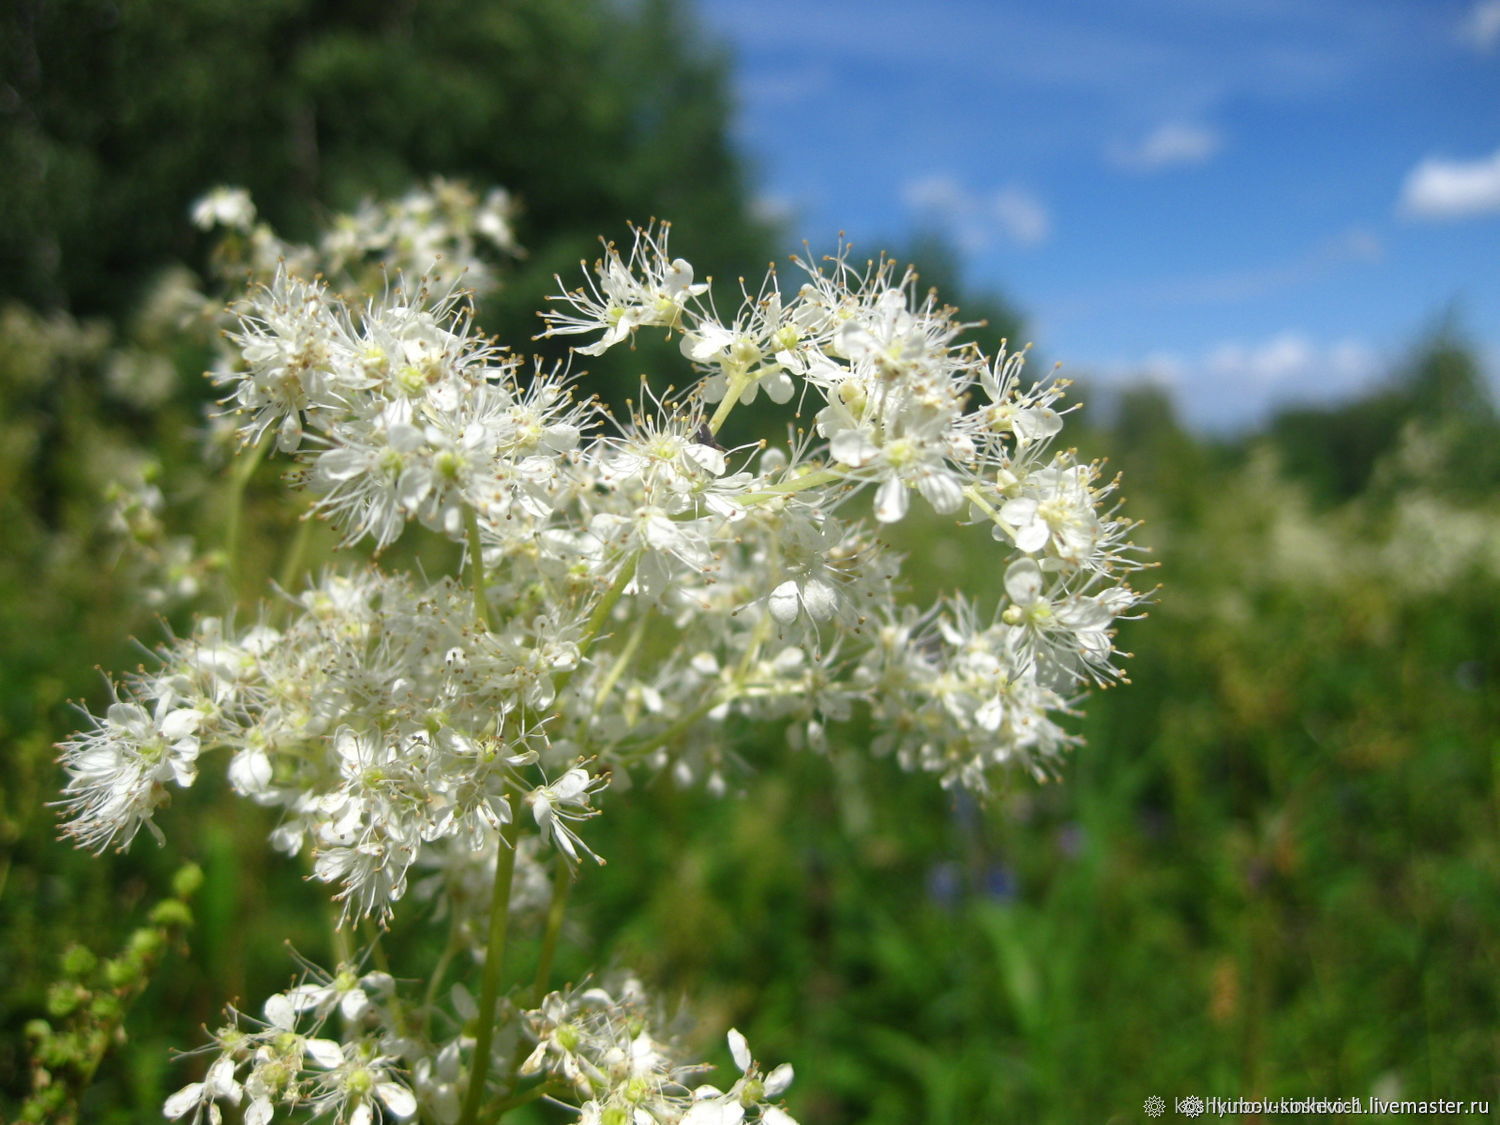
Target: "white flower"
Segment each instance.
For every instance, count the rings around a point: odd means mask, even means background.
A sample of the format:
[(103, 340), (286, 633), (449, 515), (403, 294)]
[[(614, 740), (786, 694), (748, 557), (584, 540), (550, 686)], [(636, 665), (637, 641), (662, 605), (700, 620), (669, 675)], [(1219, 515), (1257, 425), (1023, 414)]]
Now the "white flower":
[(143, 824), (161, 841), (163, 837), (150, 817), (168, 798), (168, 782), (184, 788), (194, 783), (200, 749), (198, 731), (204, 715), (194, 707), (181, 706), (180, 684), (170, 676), (146, 685), (146, 694), (156, 696), (151, 710), (136, 702), (113, 702), (102, 718), (94, 718), (95, 729), (58, 745), (69, 780), (60, 803), (71, 817), (63, 830), (85, 847), (100, 851), (118, 839), (120, 847), (128, 845)]
[(708, 402), (719, 402), (732, 391), (744, 405), (753, 402), (761, 386), (773, 402), (780, 404), (790, 401), (796, 390), (782, 357), (786, 347), (794, 347), (801, 336), (794, 324), (779, 324), (781, 310), (779, 298), (774, 292), (769, 298), (751, 305), (746, 324), (730, 328), (706, 317), (685, 333), (681, 346), (682, 352), (696, 363), (709, 367), (712, 373), (702, 383), (703, 398)]
[(820, 430), (830, 437), (829, 449), (834, 459), (852, 470), (851, 477), (878, 483), (874, 512), (880, 523), (898, 522), (907, 513), (909, 489), (914, 486), (937, 512), (946, 514), (956, 511), (962, 504), (964, 482), (948, 462), (960, 449), (961, 436), (950, 432), (949, 420), (941, 414), (927, 414), (914, 410), (892, 413), (886, 425), (878, 423), (873, 414), (856, 421), (843, 401), (833, 400), (818, 416)]
[(598, 814), (588, 803), (591, 794), (605, 787), (609, 779), (602, 777), (592, 777), (584, 767), (574, 767), (566, 772), (557, 782), (536, 787), (525, 798), (544, 839), (549, 840), (574, 863), (579, 862), (579, 850), (602, 865), (605, 861), (587, 847), (568, 825), (567, 821), (579, 821)]
[(270, 284), (258, 290), (241, 312), (238, 332), (231, 334), (244, 360), (245, 371), (220, 372), (215, 380), (233, 387), (225, 403), (237, 414), (251, 416), (238, 426), (242, 442), (257, 445), (274, 426), (278, 451), (287, 452), (300, 448), (305, 422), (341, 412), (346, 406), (345, 395), (365, 382), (344, 359), (352, 344), (347, 328), (338, 321), (326, 287), (281, 270)]
[(394, 1069), (397, 1059), (379, 1053), (377, 1045), (361, 1041), (340, 1045), (327, 1040), (308, 1040), (309, 1053), (316, 1065), (327, 1071), (317, 1078), (318, 1089), (307, 1103), (316, 1115), (333, 1112), (338, 1120), (349, 1125), (368, 1125), (375, 1120), (376, 1105), (383, 1107), (383, 1111), (400, 1120), (412, 1117), (417, 1112), (417, 1100), (411, 1090), (395, 1076)]
[(1074, 566), (1085, 566), (1104, 536), (1105, 530), (1096, 512), (1092, 487), (1093, 472), (1090, 466), (1060, 463), (1030, 474), (1022, 484), (1023, 495), (1004, 503), (999, 512), (1000, 519), (1012, 528), (1011, 537), (1018, 548), (1030, 555), (1045, 551)]
[(346, 425), (340, 429), (341, 445), (318, 454), (313, 462), (311, 482), (315, 490), (323, 494), (317, 506), (347, 528), (346, 542), (354, 542), (368, 533), (379, 547), (387, 546), (400, 534), (408, 514), (418, 506), (430, 488), (430, 478), (420, 457), (428, 447), (421, 429), (399, 420), (392, 412), (384, 412), (363, 426)]
[(224, 1053), (211, 1064), (203, 1082), (190, 1083), (169, 1097), (163, 1107), (163, 1114), (169, 1119), (177, 1120), (193, 1110), (192, 1121), (195, 1125), (206, 1116), (211, 1125), (218, 1125), (222, 1120), (222, 1112), (215, 1101), (222, 1099), (233, 1105), (239, 1105), (244, 1090), (235, 1077), (236, 1067), (233, 1057)]
[(727, 1035), (732, 1058), (743, 1073), (729, 1091), (722, 1092), (712, 1085), (700, 1085), (694, 1092), (695, 1103), (682, 1120), (682, 1125), (736, 1125), (744, 1119), (747, 1109), (760, 1107), (760, 1120), (776, 1125), (797, 1125), (784, 1110), (765, 1104), (767, 1100), (780, 1097), (793, 1082), (794, 1073), (790, 1064), (782, 1064), (763, 1077), (754, 1061), (744, 1036), (734, 1028)]
[(243, 189), (221, 186), (215, 188), (197, 200), (192, 209), (191, 217), (194, 224), (204, 231), (220, 226), (243, 232), (250, 230), (255, 221), (256, 210), (248, 192)]
[(1024, 391), (1019, 384), (1029, 347), (1009, 353), (1003, 344), (993, 363), (979, 367), (979, 384), (991, 402), (974, 413), (978, 431), (994, 435), (1009, 434), (1019, 450), (1026, 451), (1032, 446), (1044, 444), (1062, 429), (1062, 414), (1052, 406), (1062, 395), (1065, 381), (1040, 381)]
[(341, 965), (332, 975), (313, 966), (308, 967), (310, 979), (294, 987), (284, 994), (294, 1012), (312, 1011), (315, 1022), (321, 1023), (336, 1007), (346, 1021), (358, 1022), (372, 1005), (372, 992), (377, 996), (388, 996), (394, 992), (395, 982), (388, 973), (377, 971), (359, 974), (350, 965)]
[(639, 327), (660, 326), (671, 330), (679, 327), (688, 301), (707, 291), (707, 284), (695, 283), (693, 267), (684, 258), (669, 258), (667, 247), (668, 226), (634, 229), (634, 242), (628, 263), (623, 261), (613, 244), (606, 244), (605, 257), (594, 265), (597, 284), (591, 279), (588, 290), (566, 291), (552, 298), (574, 307), (576, 316), (551, 310), (544, 314), (547, 324), (544, 335), (575, 334), (603, 331), (602, 337), (592, 344), (574, 349), (583, 355), (598, 355), (632, 336)]
[(1114, 652), (1111, 624), (1140, 600), (1131, 590), (1115, 586), (1095, 595), (1074, 592), (1059, 584), (1051, 593), (1046, 589), (1048, 575), (1034, 559), (1025, 556), (1013, 562), (1006, 572), (1005, 586), (1012, 603), (1001, 615), (1004, 622), (1019, 631), (1022, 648), (1039, 647), (1060, 671), (1079, 680), (1089, 676), (1102, 684), (1121, 675), (1111, 662)]

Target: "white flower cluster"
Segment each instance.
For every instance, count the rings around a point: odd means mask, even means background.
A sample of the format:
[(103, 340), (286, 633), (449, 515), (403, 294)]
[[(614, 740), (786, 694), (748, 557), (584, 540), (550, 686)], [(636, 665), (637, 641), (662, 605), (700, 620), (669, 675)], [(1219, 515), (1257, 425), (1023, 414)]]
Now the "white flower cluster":
[[(388, 1115), (403, 1120), (416, 1114), (419, 1102), (401, 1072), (400, 1043), (380, 1030), (391, 1022), (389, 1003), (395, 984), (387, 973), (358, 974), (343, 966), (336, 975), (317, 974), (319, 978), (270, 997), (263, 1006), (264, 1020), (251, 1020), (230, 1008), (231, 1022), (213, 1034), (218, 1054), (202, 1081), (187, 1085), (168, 1098), (164, 1106), (165, 1117), (219, 1125), (223, 1118), (220, 1101), (237, 1107), (248, 1098), (242, 1119), (246, 1125), (267, 1125), (278, 1107), (308, 1109), (314, 1116), (329, 1115), (345, 1125), (367, 1125)], [(346, 1033), (338, 1039), (320, 1036), (323, 1025), (336, 1009), (343, 1015)], [(247, 1030), (240, 1021), (261, 1025)]]
[[(387, 920), (413, 877), (421, 897), (441, 904), (486, 975), (471, 1040), (405, 1045), (377, 1002), (360, 1008), (341, 1043), (294, 1030), (294, 1016), (331, 1011), (302, 988), (266, 1006), (266, 1031), (221, 1036), (222, 1058), (167, 1105), (170, 1116), (217, 1114), (217, 1101), (252, 1098), (245, 1120), (267, 1121), (273, 1105), (308, 1106), (350, 1122), (414, 1112), (416, 1091), (440, 1120), (474, 1121), (481, 1093), (460, 1088), (476, 1072), (485, 1097), (511, 1097), (528, 1077), (599, 1125), (790, 1123), (774, 1100), (791, 1080), (789, 1067), (762, 1076), (736, 1032), (729, 1042), (742, 1076), (728, 1092), (687, 1083), (691, 1071), (670, 1063), (632, 998), (592, 989), (550, 995), (525, 1017), (529, 1056), (491, 978), (509, 916), (547, 898), (540, 852), (552, 850), (562, 871), (597, 855), (582, 836), (601, 790), (644, 769), (724, 792), (746, 731), (774, 722), (798, 745), (846, 752), (848, 720), (866, 714), (879, 732), (871, 750), (983, 794), (1001, 767), (1044, 773), (1073, 739), (1059, 724), (1088, 685), (1118, 679), (1113, 624), (1142, 604), (1126, 579), (1140, 565), (1099, 468), (1050, 447), (1062, 424), (1060, 382), (1023, 382), (1024, 352), (989, 359), (960, 339), (965, 327), (885, 260), (856, 270), (841, 253), (787, 298), (772, 274), (731, 319), (719, 318), (689, 262), (669, 255), (665, 226), (638, 230), (627, 258), (610, 246), (586, 288), (560, 294), (545, 331), (590, 338), (578, 351), (595, 355), (652, 326), (677, 334), (696, 381), (684, 393), (644, 392), (624, 420), (573, 397), (565, 370), (525, 364), (474, 330), (467, 299), (444, 280), (384, 285), (362, 302), (293, 268), (280, 268), (238, 308), (233, 360), (214, 373), (242, 442), (297, 456), (314, 515), (383, 550), (414, 523), (464, 548), (463, 579), (418, 580), (373, 568), (327, 575), (236, 629), (212, 618), (161, 651), (159, 668), (138, 673), (90, 730), (62, 744), (69, 832), (88, 848), (126, 844), (210, 751), (225, 756), (232, 789), (281, 813), (272, 844), (308, 856), (315, 876), (337, 886), (345, 917)], [(898, 559), (879, 544), (878, 527), (908, 517), (913, 492), (935, 512), (987, 529), (1003, 559), (1004, 595), (989, 612), (960, 597), (921, 610), (902, 601)], [(773, 406), (811, 415), (810, 427), (733, 450), (718, 441), (725, 420), (764, 389)], [(252, 230), (248, 201), (218, 198), (204, 220)], [(525, 1064), (505, 1071), (506, 1043)], [(860, 517), (868, 491), (875, 523)]]
[(548, 1074), (570, 1086), (580, 1101), (580, 1125), (736, 1125), (748, 1119), (770, 1125), (796, 1125), (789, 1113), (769, 1101), (782, 1095), (793, 1080), (793, 1067), (785, 1063), (764, 1075), (754, 1062), (743, 1034), (731, 1028), (728, 1038), (731, 1054), (742, 1074), (727, 1092), (709, 1084), (689, 1085), (707, 1067), (697, 1064), (686, 1066), (673, 1062), (671, 1044), (657, 1041), (651, 1009), (637, 981), (627, 978), (617, 990), (592, 987), (549, 994), (537, 1010), (525, 1014), (530, 1034), (537, 1044), (520, 1068), (523, 1075)]
[[(568, 823), (591, 814), (588, 797), (604, 783), (573, 762), (570, 751), (549, 746), (534, 721), (555, 699), (554, 676), (577, 665), (579, 624), (559, 621), (540, 608), (508, 619), (503, 633), (475, 630), (470, 595), (447, 579), (418, 589), (409, 578), (369, 570), (350, 577), (329, 575), (298, 599), (296, 618), (282, 630), (262, 623), (231, 639), (213, 618), (163, 654), (163, 667), (129, 681), (129, 702), (114, 703), (90, 731), (63, 745), (72, 780), (65, 799), (75, 817), (69, 828), (84, 844), (98, 848), (128, 840), (167, 796), (167, 784), (191, 785), (204, 746), (228, 753), (227, 779), (238, 794), (283, 811), (271, 843), (289, 854), (312, 848), (318, 878), (339, 884), (348, 914), (386, 916), (405, 891), (408, 869), (424, 850), (465, 854), (483, 854), (513, 815), (511, 793), (523, 795), (539, 827), (567, 854), (576, 857), (576, 836)], [(557, 781), (547, 783), (541, 750), (556, 766)]]
[[(245, 1125), (268, 1125), (278, 1108), (307, 1111), (349, 1125), (416, 1117), (446, 1125), (459, 1121), (467, 1089), (462, 1061), (476, 1049), (475, 1037), (453, 1020), (447, 1033), (430, 1038), (424, 1031), (432, 1014), (401, 1008), (392, 976), (346, 964), (330, 974), (307, 964), (302, 983), (266, 1000), (259, 1020), (231, 1008), (229, 1022), (215, 1031), (206, 1052), (215, 1054), (203, 1080), (183, 1086), (164, 1103), (166, 1118), (221, 1125), (224, 1105), (242, 1106)], [(763, 1074), (740, 1031), (730, 1030), (727, 1043), (740, 1074), (728, 1091), (698, 1080), (712, 1066), (676, 1061), (681, 1048), (659, 1030), (660, 1020), (639, 982), (627, 975), (609, 987), (590, 986), (549, 994), (536, 1009), (519, 1012), (516, 1022), (536, 1044), (517, 1069), (519, 1079), (542, 1079), (540, 1090), (575, 1103), (581, 1125), (796, 1125), (795, 1119), (776, 1102), (793, 1082), (789, 1063)], [(474, 998), (456, 985), (451, 1006), (461, 1021), (476, 1016)], [(495, 1055), (515, 1054), (515, 1034), (491, 1042)], [(341, 1029), (328, 1027), (336, 1015)]]
[(449, 287), (461, 280), (473, 292), (486, 293), (499, 283), (487, 257), (494, 251), (513, 256), (520, 252), (513, 233), (515, 203), (504, 189), (494, 188), (481, 197), (463, 183), (439, 177), (395, 201), (364, 201), (352, 212), (336, 216), (317, 245), (286, 242), (258, 218), (254, 204), (246, 190), (221, 185), (195, 202), (191, 218), (200, 229), (231, 234), (221, 247), (221, 267), (227, 273), (242, 272), (247, 265), (254, 276), (267, 279), (279, 271), (331, 279), (337, 289), (352, 300), (381, 285), (385, 276), (424, 274)]

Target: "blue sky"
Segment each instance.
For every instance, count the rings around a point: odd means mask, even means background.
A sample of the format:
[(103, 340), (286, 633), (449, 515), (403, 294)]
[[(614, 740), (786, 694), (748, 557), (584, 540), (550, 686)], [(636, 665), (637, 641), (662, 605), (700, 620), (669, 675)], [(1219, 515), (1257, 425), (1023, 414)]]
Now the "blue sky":
[(1279, 401), (1333, 399), (1388, 373), (1449, 314), (1481, 351), (1491, 373), (1500, 372), (1500, 0), (1056, 0), (1052, 3), (973, 0), (698, 0), (709, 37), (729, 46), (736, 60), (737, 133), (752, 162), (762, 207), (785, 218), (794, 241), (830, 248), (839, 230), (871, 253), (932, 226), (945, 231), (963, 252), (968, 283), (1001, 291), (1021, 309), (1040, 353), (1076, 374), (1114, 381), (1147, 376), (1172, 385), (1190, 419), (1219, 429), (1249, 424)]

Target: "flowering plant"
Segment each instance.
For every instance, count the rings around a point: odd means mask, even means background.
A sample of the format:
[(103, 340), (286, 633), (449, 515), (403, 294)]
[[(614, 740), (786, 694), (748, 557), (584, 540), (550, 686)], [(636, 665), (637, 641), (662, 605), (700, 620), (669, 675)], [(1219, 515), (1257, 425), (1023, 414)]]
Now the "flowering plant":
[[(248, 199), (221, 191), (198, 207), (201, 222), (226, 226), (260, 279), (232, 309), (225, 355), (212, 374), (241, 444), (255, 459), (271, 447), (298, 460), (294, 481), (314, 497), (308, 512), (379, 554), (415, 523), (462, 552), (457, 574), (433, 578), (366, 565), (326, 571), (302, 589), (283, 589), (246, 622), (207, 616), (116, 689), (115, 702), (64, 744), (66, 832), (87, 848), (125, 847), (177, 788), (193, 784), (203, 756), (219, 753), (234, 793), (280, 812), (271, 846), (306, 858), (352, 922), (385, 924), (411, 900), (450, 931), (446, 954), (420, 974), (367, 968), (374, 947), (327, 970), (305, 963), (299, 982), (213, 1032), (207, 1074), (167, 1099), (168, 1118), (218, 1122), (225, 1102), (257, 1125), (294, 1110), (356, 1124), (386, 1117), (471, 1125), (543, 1096), (570, 1106), (590, 1125), (788, 1125), (789, 1065), (763, 1072), (738, 1031), (727, 1036), (740, 1075), (726, 1091), (701, 1080), (703, 1067), (682, 1061), (654, 1003), (628, 974), (554, 989), (551, 969), (570, 886), (596, 855), (587, 825), (634, 776), (667, 772), (677, 785), (727, 791), (747, 732), (777, 723), (794, 743), (822, 753), (854, 752), (843, 733), (859, 717), (879, 732), (867, 750), (982, 795), (1005, 769), (1047, 775), (1075, 739), (1061, 724), (1088, 686), (1119, 678), (1113, 624), (1143, 603), (1126, 579), (1141, 563), (1099, 468), (1055, 449), (1064, 383), (1023, 381), (1024, 351), (988, 357), (960, 339), (966, 327), (888, 259), (856, 267), (845, 250), (822, 264), (794, 258), (802, 283), (790, 293), (773, 272), (725, 318), (688, 261), (670, 255), (666, 225), (636, 229), (627, 254), (609, 244), (584, 285), (555, 295), (543, 335), (577, 337), (576, 353), (595, 356), (653, 327), (676, 337), (692, 382), (681, 392), (646, 384), (625, 418), (575, 396), (567, 368), (524, 361), (477, 331), (460, 269), (478, 233), (506, 245), (503, 197), (459, 196), (464, 206), (368, 209), (317, 248), (289, 248), (256, 224)], [(935, 511), (984, 530), (1004, 557), (1004, 598), (993, 608), (959, 596), (922, 608), (903, 597), (899, 559), (879, 541), (878, 528), (906, 518), (915, 493)], [(720, 441), (730, 414), (762, 393), (789, 416), (786, 430), (729, 449)], [(505, 957), (513, 933), (536, 935), (535, 979), (516, 981)], [(441, 250), (444, 265), (408, 282), (399, 271)]]

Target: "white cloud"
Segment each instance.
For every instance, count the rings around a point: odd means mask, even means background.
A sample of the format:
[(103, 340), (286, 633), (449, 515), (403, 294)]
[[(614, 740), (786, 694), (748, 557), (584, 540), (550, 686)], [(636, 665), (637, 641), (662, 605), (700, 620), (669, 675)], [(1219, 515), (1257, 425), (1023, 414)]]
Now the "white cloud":
[(1375, 351), (1359, 341), (1350, 339), (1319, 346), (1300, 333), (1286, 332), (1252, 345), (1226, 341), (1208, 352), (1202, 363), (1202, 370), (1217, 385), (1290, 398), (1332, 398), (1357, 389), (1381, 373), (1381, 359)]
[(1169, 388), (1191, 422), (1217, 429), (1242, 427), (1261, 420), (1277, 407), (1294, 401), (1332, 401), (1358, 393), (1380, 379), (1387, 369), (1382, 354), (1361, 340), (1349, 339), (1320, 343), (1299, 332), (1287, 331), (1257, 341), (1227, 340), (1196, 353), (1155, 352), (1132, 362), (1111, 362), (1083, 368), (1117, 385), (1149, 381)]
[(1172, 167), (1202, 164), (1217, 154), (1223, 143), (1221, 134), (1208, 126), (1186, 122), (1169, 122), (1161, 125), (1135, 143), (1115, 145), (1110, 153), (1116, 165), (1136, 171), (1149, 172)]
[(1268, 389), (1287, 384), (1311, 373), (1315, 368), (1315, 349), (1305, 337), (1291, 333), (1283, 333), (1269, 340), (1250, 345), (1238, 342), (1223, 342), (1209, 352), (1203, 362), (1204, 372), (1219, 381), (1230, 381), (1253, 388)]
[(1464, 39), (1479, 50), (1486, 52), (1493, 50), (1500, 45), (1500, 0), (1479, 0), (1473, 6), (1462, 26), (1461, 32)]
[(1489, 156), (1469, 161), (1426, 158), (1409, 173), (1403, 185), (1400, 207), (1403, 212), (1413, 217), (1427, 219), (1445, 219), (1460, 218), (1500, 211), (1500, 149)]
[(952, 176), (936, 174), (908, 182), (902, 189), (902, 201), (910, 208), (940, 222), (950, 229), (963, 250), (973, 252), (983, 250), (999, 239), (1024, 246), (1039, 245), (1051, 235), (1051, 218), (1044, 204), (1034, 195), (1013, 184), (988, 193), (972, 191)]
[(992, 215), (1009, 238), (1018, 243), (1029, 245), (1041, 243), (1049, 237), (1051, 230), (1050, 216), (1041, 202), (1034, 196), (1016, 187), (1008, 187), (997, 192), (988, 200)]

